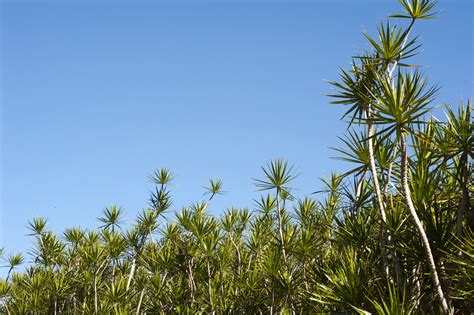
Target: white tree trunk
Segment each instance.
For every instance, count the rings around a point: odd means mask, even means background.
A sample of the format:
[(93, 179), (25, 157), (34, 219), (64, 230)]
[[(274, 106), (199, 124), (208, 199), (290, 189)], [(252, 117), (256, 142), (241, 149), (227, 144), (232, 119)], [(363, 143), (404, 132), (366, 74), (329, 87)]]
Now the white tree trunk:
[(406, 135), (402, 133), (400, 136), (401, 162), (401, 183), (404, 196), (411, 215), (420, 235), (427, 259), (431, 274), (432, 281), (441, 303), (443, 311), (447, 314), (452, 314), (453, 312), (449, 307), (439, 280), (437, 269), (428, 239), (422, 224), (418, 216), (411, 197), (411, 194), (408, 182), (408, 163), (407, 148)]

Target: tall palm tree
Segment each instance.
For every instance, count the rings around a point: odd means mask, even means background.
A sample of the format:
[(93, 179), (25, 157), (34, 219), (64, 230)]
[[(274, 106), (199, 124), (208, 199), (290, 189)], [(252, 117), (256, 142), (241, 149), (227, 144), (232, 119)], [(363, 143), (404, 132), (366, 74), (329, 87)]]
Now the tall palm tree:
[(409, 171), (407, 133), (414, 133), (413, 125), (421, 121), (422, 117), (429, 111), (428, 107), (432, 101), (437, 91), (437, 87), (427, 87), (427, 81), (417, 70), (412, 74), (408, 72), (403, 73), (399, 72), (395, 81), (385, 76), (379, 76), (378, 78), (380, 89), (376, 96), (377, 101), (373, 105), (377, 110), (376, 115), (374, 117), (374, 122), (384, 127), (384, 133), (388, 134), (394, 130), (399, 141), (401, 164), (400, 182), (405, 199), (412, 218), (419, 233), (425, 250), (426, 256), (431, 273), (433, 284), (438, 295), (444, 312), (448, 313), (452, 312), (449, 306), (440, 282), (437, 269), (428, 238), (414, 206), (408, 181)]

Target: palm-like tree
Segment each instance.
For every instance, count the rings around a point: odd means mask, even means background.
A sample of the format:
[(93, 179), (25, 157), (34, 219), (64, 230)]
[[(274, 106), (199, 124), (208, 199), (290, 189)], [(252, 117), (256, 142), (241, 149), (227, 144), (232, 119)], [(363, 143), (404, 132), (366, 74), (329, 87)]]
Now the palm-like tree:
[(435, 87), (427, 87), (427, 80), (421, 76), (419, 72), (415, 71), (414, 74), (408, 72), (404, 73), (399, 72), (394, 84), (386, 77), (379, 76), (379, 85), (380, 89), (376, 96), (377, 102), (373, 103), (378, 113), (374, 116), (374, 122), (383, 126), (383, 133), (395, 132), (399, 141), (401, 164), (400, 181), (403, 193), (409, 210), (413, 220), (422, 240), (432, 277), (433, 284), (439, 296), (444, 312), (449, 313), (449, 307), (439, 280), (438, 273), (428, 238), (414, 206), (408, 181), (409, 171), (407, 134), (414, 133), (413, 125), (421, 121), (421, 118), (429, 111), (428, 107), (434, 98), (437, 88)]

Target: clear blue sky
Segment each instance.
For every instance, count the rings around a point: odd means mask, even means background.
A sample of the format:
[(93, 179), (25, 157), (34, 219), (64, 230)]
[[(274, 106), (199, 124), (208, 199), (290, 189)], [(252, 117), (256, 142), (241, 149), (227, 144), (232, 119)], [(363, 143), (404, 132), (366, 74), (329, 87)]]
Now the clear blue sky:
[[(8, 251), (26, 251), (30, 246), (26, 223), (35, 216), (47, 217), (56, 232), (67, 226), (97, 227), (96, 219), (104, 207), (116, 204), (124, 208), (129, 222), (145, 207), (152, 185), (146, 178), (156, 169), (166, 165), (176, 173), (176, 179), (172, 188), (175, 210), (202, 198), (203, 187), (211, 177), (223, 179), (227, 195), (217, 197), (210, 210), (217, 215), (229, 206), (252, 207), (257, 196), (252, 179), (261, 176), (260, 166), (271, 159), (281, 157), (289, 160), (301, 175), (294, 184), (300, 196), (319, 189), (318, 177), (330, 175), (331, 170), (344, 170), (346, 166), (329, 158), (334, 155), (328, 147), (337, 144), (336, 136), (343, 134), (345, 125), (338, 120), (344, 109), (328, 104), (330, 88), (325, 81), (338, 79), (338, 68), (347, 66), (351, 55), (368, 47), (361, 33), (365, 29), (373, 34), (377, 23), (388, 14), (400, 12), (397, 1), (205, 1), (105, 1), (1, 1), (1, 8), (1, 213), (1, 245)], [(439, 19), (419, 23), (414, 32), (421, 34), (424, 52), (415, 60), (424, 65), (433, 82), (441, 83), (439, 104), (473, 96), (473, 6), (471, 1), (440, 0), (438, 5)]]

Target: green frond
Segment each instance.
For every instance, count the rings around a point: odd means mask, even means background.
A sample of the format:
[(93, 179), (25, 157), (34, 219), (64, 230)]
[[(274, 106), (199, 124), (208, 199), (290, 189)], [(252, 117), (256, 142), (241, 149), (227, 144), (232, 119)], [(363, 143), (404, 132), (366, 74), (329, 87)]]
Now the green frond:
[(162, 168), (158, 170), (157, 170), (149, 177), (152, 182), (159, 185), (166, 185), (170, 183), (174, 178), (174, 174), (167, 168)]
[(417, 19), (423, 20), (424, 19), (430, 19), (435, 18), (436, 14), (433, 10), (437, 2), (438, 1), (432, 0), (399, 0), (399, 1), (403, 8), (405, 12), (402, 14), (397, 14), (391, 15), (391, 17), (398, 18), (407, 18), (416, 20)]
[(289, 190), (289, 184), (297, 177), (292, 174), (293, 166), (290, 166), (287, 161), (279, 159), (269, 162), (266, 167), (262, 167), (262, 171), (264, 172), (265, 176), (264, 180), (255, 179), (256, 183), (255, 184), (259, 191), (274, 189), (283, 190)]

